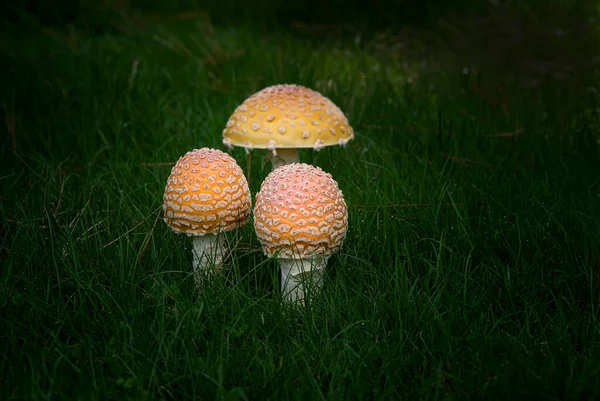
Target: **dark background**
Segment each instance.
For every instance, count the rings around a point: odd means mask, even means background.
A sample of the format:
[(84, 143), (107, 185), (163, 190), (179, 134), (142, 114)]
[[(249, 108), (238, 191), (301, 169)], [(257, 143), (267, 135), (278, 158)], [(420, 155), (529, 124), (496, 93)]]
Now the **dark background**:
[(57, 1), (11, 0), (2, 5), (6, 10), (5, 16), (14, 20), (21, 12), (27, 12), (45, 24), (59, 25), (64, 24), (87, 24), (98, 27), (102, 25), (102, 11), (107, 16), (113, 12), (170, 13), (201, 9), (209, 13), (215, 22), (251, 21), (269, 27), (286, 26), (294, 22), (300, 22), (316, 24), (351, 24), (364, 29), (398, 28), (406, 24), (430, 25), (435, 23), (438, 18), (449, 14), (467, 17), (481, 16), (491, 9), (499, 7), (510, 7), (539, 18), (573, 19), (582, 22), (596, 11), (596, 6), (592, 1), (558, 0), (505, 1), (499, 0), (456, 0), (452, 1), (436, 0), (425, 1), (415, 0), (398, 0), (394, 1), (372, 0), (330, 0), (326, 1), (310, 0), (305, 1), (273, 0), (248, 1), (232, 0), (176, 0), (168, 1), (146, 0), (116, 0), (112, 1), (92, 0), (75, 1), (61, 0)]
[(383, 55), (408, 36), (407, 30), (419, 30), (417, 48), (434, 49), (437, 54), (445, 52), (447, 57), (441, 61), (444, 67), (459, 67), (466, 64), (477, 65), (482, 69), (520, 74), (527, 81), (539, 81), (538, 76), (555, 78), (559, 81), (572, 81), (591, 74), (596, 68), (600, 46), (598, 5), (591, 1), (568, 0), (530, 1), (479, 0), (431, 1), (407, 0), (388, 1), (378, 0), (358, 0), (300, 1), (278, 0), (245, 1), (235, 0), (104, 0), (56, 1), (10, 0), (0, 5), (0, 21), (10, 36), (24, 35), (42, 26), (65, 31), (75, 29), (81, 34), (107, 32), (121, 33), (123, 22), (147, 23), (149, 14), (163, 20), (169, 15), (178, 20), (195, 13), (207, 15), (214, 24), (245, 24), (265, 33), (284, 30), (317, 41), (328, 39), (350, 39), (360, 33), (363, 43), (384, 32), (387, 36), (381, 45)]

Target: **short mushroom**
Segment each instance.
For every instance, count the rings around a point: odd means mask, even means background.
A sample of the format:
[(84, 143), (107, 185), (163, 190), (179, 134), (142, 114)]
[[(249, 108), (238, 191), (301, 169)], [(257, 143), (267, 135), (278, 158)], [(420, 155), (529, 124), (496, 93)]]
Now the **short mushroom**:
[(317, 167), (301, 163), (294, 163), (279, 167), (268, 175), (256, 196), (256, 202), (253, 213), (254, 217), (254, 227), (266, 255), (277, 257), (282, 274), (281, 288), (284, 298), (289, 301), (304, 303), (307, 278), (312, 281), (313, 289), (318, 290), (322, 283), (321, 276), (329, 257), (342, 248), (348, 225), (347, 205), (337, 183), (330, 174)]
[(283, 84), (268, 87), (252, 95), (237, 107), (229, 119), (223, 132), (223, 143), (229, 147), (242, 145), (248, 152), (252, 149), (267, 149), (271, 151), (270, 155), (273, 169), (285, 164), (298, 163), (298, 148), (309, 148), (319, 150), (325, 146), (338, 145), (345, 145), (354, 138), (354, 132), (343, 112), (328, 98), (317, 92), (302, 86), (291, 84)]
[(193, 236), (194, 253), (193, 258), (193, 268), (196, 284), (200, 287), (203, 276), (212, 263), (216, 269), (221, 269), (226, 249), (224, 232), (230, 231), (247, 223), (251, 212), (252, 202), (248, 184), (241, 168), (231, 156), (219, 150), (206, 148), (192, 150), (181, 157), (172, 169), (165, 188), (163, 208), (164, 220), (174, 232)]

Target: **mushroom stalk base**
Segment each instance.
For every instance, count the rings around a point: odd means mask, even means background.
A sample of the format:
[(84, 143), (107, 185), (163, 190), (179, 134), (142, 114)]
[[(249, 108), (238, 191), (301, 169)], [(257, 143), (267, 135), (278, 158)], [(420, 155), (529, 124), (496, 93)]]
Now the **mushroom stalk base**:
[(283, 298), (286, 302), (305, 304), (305, 300), (307, 296), (318, 292), (322, 286), (322, 273), (327, 263), (328, 257), (318, 256), (310, 259), (289, 259), (279, 258), (278, 260), (282, 275), (281, 280), (281, 289)]
[(213, 274), (217, 271), (222, 268), (224, 256), (226, 252), (225, 237), (223, 233), (219, 233), (215, 235), (209, 234), (202, 236), (195, 236), (193, 240), (194, 252), (192, 261), (194, 278), (198, 291), (200, 292), (204, 279)]
[(271, 160), (273, 170), (281, 166), (294, 163), (298, 163), (299, 161), (298, 153), (298, 149), (290, 148), (281, 148), (269, 153), (269, 157)]

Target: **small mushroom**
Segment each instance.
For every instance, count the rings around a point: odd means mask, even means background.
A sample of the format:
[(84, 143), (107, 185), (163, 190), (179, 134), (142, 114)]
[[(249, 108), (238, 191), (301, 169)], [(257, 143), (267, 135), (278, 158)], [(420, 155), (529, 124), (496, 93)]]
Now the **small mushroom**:
[(311, 282), (312, 290), (319, 290), (322, 283), (322, 273), (330, 256), (342, 248), (348, 225), (347, 205), (337, 183), (330, 174), (317, 167), (302, 163), (294, 163), (279, 167), (268, 175), (256, 196), (256, 203), (253, 211), (254, 219), (254, 227), (266, 255), (277, 256), (282, 275), (281, 288), (285, 300), (304, 304), (307, 281)]
[(193, 258), (193, 268), (196, 284), (200, 290), (202, 278), (210, 266), (214, 264), (215, 270), (221, 268), (226, 250), (224, 232), (230, 231), (247, 223), (251, 212), (252, 202), (248, 184), (242, 170), (231, 156), (219, 150), (204, 148), (192, 150), (181, 157), (172, 169), (165, 188), (163, 208), (164, 220), (174, 232), (193, 236), (194, 253)]
[(354, 138), (354, 132), (343, 112), (328, 98), (317, 92), (302, 86), (291, 84), (283, 84), (268, 87), (252, 95), (237, 107), (229, 119), (223, 132), (223, 143), (229, 147), (240, 146), (245, 147), (248, 152), (252, 149), (269, 149), (273, 169), (285, 164), (298, 163), (298, 149), (303, 148), (321, 149), (326, 146), (345, 145)]

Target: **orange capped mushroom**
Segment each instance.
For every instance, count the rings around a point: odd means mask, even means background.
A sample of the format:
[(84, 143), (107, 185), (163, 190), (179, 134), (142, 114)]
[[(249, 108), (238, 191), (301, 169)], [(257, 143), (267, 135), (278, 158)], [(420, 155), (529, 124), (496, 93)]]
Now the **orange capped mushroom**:
[(193, 267), (197, 284), (199, 284), (203, 271), (207, 269), (212, 262), (217, 269), (221, 267), (225, 250), (225, 240), (224, 233), (246, 224), (251, 212), (251, 197), (248, 184), (241, 168), (231, 156), (219, 150), (206, 148), (192, 150), (181, 157), (172, 169), (165, 188), (163, 208), (165, 221), (174, 232), (187, 234), (194, 237), (193, 242), (194, 246)]
[(272, 165), (274, 169), (283, 164), (298, 163), (298, 148), (310, 148), (319, 150), (325, 146), (344, 145), (354, 138), (354, 132), (343, 112), (328, 98), (317, 92), (302, 86), (291, 84), (283, 84), (268, 87), (252, 95), (237, 107), (229, 119), (223, 132), (223, 143), (228, 146), (244, 146), (248, 151), (254, 148), (271, 150)]
[(282, 281), (281, 286), (284, 297), (292, 301), (303, 301), (305, 289), (303, 277), (312, 279), (316, 289), (320, 286), (322, 272), (330, 256), (341, 249), (347, 232), (348, 222), (347, 206), (342, 193), (333, 177), (321, 169), (307, 164), (294, 163), (279, 167), (268, 175), (256, 196), (256, 203), (254, 209), (254, 228), (266, 254), (270, 256), (277, 255), (282, 273)]

